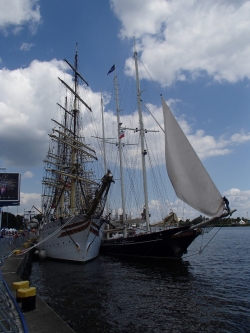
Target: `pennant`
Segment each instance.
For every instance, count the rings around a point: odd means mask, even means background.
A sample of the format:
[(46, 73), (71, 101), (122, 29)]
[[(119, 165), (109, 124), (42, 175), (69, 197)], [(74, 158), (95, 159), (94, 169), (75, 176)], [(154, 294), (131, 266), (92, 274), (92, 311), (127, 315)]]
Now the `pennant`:
[(124, 135), (124, 131), (121, 131), (119, 136), (119, 140), (120, 139), (124, 138), (125, 134)]
[(107, 74), (107, 75), (114, 71), (115, 69), (115, 63), (110, 69)]

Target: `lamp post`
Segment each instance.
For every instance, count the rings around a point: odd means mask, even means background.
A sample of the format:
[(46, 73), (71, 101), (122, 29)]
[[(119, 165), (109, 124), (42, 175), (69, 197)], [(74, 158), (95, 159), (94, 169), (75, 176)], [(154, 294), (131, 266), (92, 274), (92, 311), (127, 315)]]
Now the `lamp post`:
[[(0, 228), (1, 230), (2, 220), (2, 207), (0, 204)], [(0, 167), (0, 170), (6, 171), (6, 168), (4, 167)]]
[[(0, 228), (1, 230), (2, 218), (2, 207), (0, 202)], [(0, 170), (4, 170), (2, 171), (6, 172), (6, 168), (4, 167), (0, 167)], [(8, 219), (8, 214), (7, 217)]]

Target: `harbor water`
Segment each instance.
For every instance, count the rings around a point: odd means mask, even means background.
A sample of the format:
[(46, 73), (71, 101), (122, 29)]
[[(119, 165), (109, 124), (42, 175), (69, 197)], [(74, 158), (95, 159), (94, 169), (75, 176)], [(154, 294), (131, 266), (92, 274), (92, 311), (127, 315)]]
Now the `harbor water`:
[[(85, 265), (57, 262), (47, 260), (43, 262), (34, 262), (30, 279), (32, 284), (36, 286), (38, 293), (42, 299), (78, 333), (86, 332), (91, 333), (120, 332), (147, 333), (170, 332), (209, 332), (250, 332), (250, 227), (226, 227), (219, 229), (215, 228), (192, 244), (186, 257), (181, 260), (159, 261), (139, 260), (127, 260), (116, 257), (101, 256), (92, 262)], [(201, 254), (196, 254), (199, 249), (208, 243)]]

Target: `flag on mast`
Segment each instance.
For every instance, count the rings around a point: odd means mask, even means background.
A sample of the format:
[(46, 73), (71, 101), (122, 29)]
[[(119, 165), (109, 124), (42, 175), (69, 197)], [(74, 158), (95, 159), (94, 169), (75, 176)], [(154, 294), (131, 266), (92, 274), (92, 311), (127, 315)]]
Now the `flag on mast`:
[(110, 69), (107, 74), (107, 75), (114, 71), (115, 69), (115, 63)]
[(125, 136), (124, 131), (120, 131), (119, 139), (121, 139)]

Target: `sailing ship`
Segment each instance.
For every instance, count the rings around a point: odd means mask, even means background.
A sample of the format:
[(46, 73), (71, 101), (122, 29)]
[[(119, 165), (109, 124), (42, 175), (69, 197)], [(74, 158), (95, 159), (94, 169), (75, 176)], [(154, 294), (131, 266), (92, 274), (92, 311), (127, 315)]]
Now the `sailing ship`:
[(50, 136), (50, 145), (45, 161), (45, 174), (42, 181), (43, 186), (42, 203), (42, 214), (43, 218), (37, 243), (37, 249), (45, 251), (47, 258), (86, 263), (98, 256), (103, 231), (106, 220), (103, 216), (103, 212), (109, 189), (113, 179), (110, 170), (100, 179), (96, 181), (93, 164), (97, 159), (95, 150), (87, 142), (86, 135), (82, 121), (83, 108), (92, 113), (91, 107), (80, 97), (80, 81), (85, 87), (89, 84), (78, 71), (78, 52), (76, 47), (74, 65), (65, 60), (66, 64), (72, 72), (73, 88), (59, 77), (60, 82), (70, 96), (72, 104), (68, 103), (68, 97), (65, 98), (65, 105), (58, 104), (61, 115), (60, 120), (52, 119), (55, 126)]
[[(146, 157), (147, 153), (144, 143), (144, 137), (146, 132), (143, 121), (141, 105), (141, 93), (138, 70), (137, 51), (134, 55), (136, 79), (136, 89), (139, 118), (139, 127), (135, 131), (140, 133), (140, 140), (142, 163), (142, 172), (144, 195), (144, 204), (142, 217), (146, 222), (146, 228), (145, 232), (127, 229), (126, 225), (130, 221), (126, 221), (125, 206), (123, 205), (123, 213), (122, 220), (124, 224), (123, 228), (110, 229), (106, 231), (107, 237), (102, 241), (101, 248), (101, 253), (106, 254), (135, 257), (156, 258), (180, 258), (186, 253), (189, 246), (202, 232), (203, 227), (232, 214), (236, 210), (230, 211), (214, 183), (170, 110), (165, 100), (161, 97), (162, 107), (164, 119), (165, 145), (165, 156), (167, 172), (176, 194), (182, 201), (198, 211), (210, 217), (211, 218), (194, 225), (173, 225), (165, 228), (151, 228), (150, 221), (146, 166)], [(118, 115), (118, 137), (120, 132), (120, 120)], [(124, 186), (122, 185), (122, 201), (124, 201)], [(110, 234), (116, 232), (115, 237), (109, 237)], [(120, 164), (121, 172), (121, 182), (123, 184), (122, 173), (122, 169)], [(170, 214), (169, 218), (173, 219), (174, 215)], [(119, 141), (118, 146), (120, 150), (121, 145)], [(118, 234), (117, 231), (123, 232)]]

